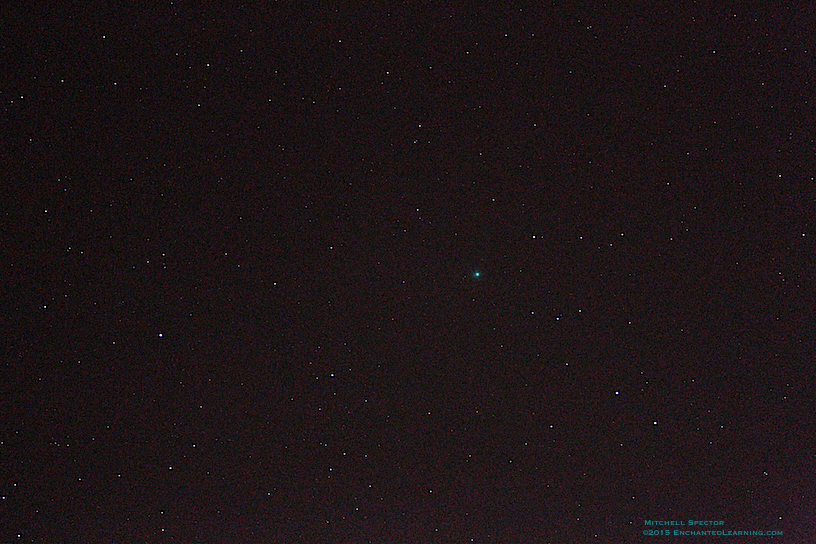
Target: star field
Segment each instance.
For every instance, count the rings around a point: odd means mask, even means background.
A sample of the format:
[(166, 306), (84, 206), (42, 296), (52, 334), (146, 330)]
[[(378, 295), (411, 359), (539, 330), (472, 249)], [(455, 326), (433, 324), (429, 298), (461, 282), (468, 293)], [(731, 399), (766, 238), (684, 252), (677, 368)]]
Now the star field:
[(786, 542), (812, 541), (816, 472), (813, 295), (816, 182), (812, 74), (816, 33), (810, 8), (775, 4), (744, 12), (716, 4), (640, 10), (550, 3), (486, 9), (458, 6), (333, 7), (155, 2), (146, 7), (91, 3), (72, 7), (39, 3), (2, 10), (0, 86), (3, 174), (2, 422), (0, 426), (0, 542), (353, 542), (358, 543), (645, 542), (644, 520), (724, 520), (726, 529), (781, 530)]

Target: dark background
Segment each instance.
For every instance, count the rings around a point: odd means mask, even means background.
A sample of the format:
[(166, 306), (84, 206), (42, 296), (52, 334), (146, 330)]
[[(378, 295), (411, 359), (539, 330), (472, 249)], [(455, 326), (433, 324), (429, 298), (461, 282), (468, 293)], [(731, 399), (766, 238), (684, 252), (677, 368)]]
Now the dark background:
[(816, 10), (793, 3), (771, 3), (752, 11), (717, 2), (678, 6), (547, 2), (503, 8), (411, 3), (380, 6), (158, 2), (135, 8), (117, 2), (19, 3), (0, 9), (0, 168), (2, 172), (2, 423), (0, 427), (0, 542), (478, 543), (657, 542), (681, 537), (643, 537), (644, 519), (723, 520), (725, 529), (784, 530), (782, 539), (726, 537), (731, 542), (811, 542), (815, 535), (814, 314)]

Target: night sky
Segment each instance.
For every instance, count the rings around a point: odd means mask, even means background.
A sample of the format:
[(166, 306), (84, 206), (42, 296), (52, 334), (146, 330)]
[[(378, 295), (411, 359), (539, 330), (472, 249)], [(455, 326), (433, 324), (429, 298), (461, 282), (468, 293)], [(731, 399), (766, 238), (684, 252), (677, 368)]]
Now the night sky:
[[(816, 534), (816, 154), (816, 11), (808, 4), (767, 2), (754, 12), (715, 1), (694, 6), (543, 2), (520, 5), (299, 3), (99, 2), (12, 2), (0, 8), (0, 130), (1, 214), (0, 543), (447, 543), (812, 542)], [(644, 520), (723, 520), (725, 530), (782, 530), (783, 537), (644, 537)]]

